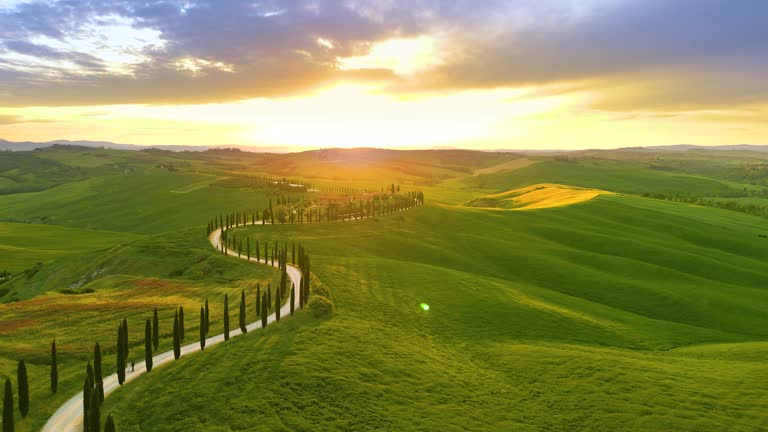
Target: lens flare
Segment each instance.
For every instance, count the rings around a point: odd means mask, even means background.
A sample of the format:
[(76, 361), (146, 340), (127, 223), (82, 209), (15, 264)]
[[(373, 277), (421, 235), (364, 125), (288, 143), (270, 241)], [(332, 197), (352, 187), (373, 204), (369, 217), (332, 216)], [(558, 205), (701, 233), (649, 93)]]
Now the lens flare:
[(425, 303), (421, 303), (420, 306), (424, 311), (428, 311), (430, 308), (430, 306), (429, 305)]

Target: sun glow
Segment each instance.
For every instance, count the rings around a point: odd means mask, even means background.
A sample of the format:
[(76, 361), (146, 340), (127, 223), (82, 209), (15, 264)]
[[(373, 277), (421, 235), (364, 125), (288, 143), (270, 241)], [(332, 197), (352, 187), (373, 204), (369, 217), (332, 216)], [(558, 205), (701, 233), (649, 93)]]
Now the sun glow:
[(444, 61), (444, 56), (440, 40), (436, 37), (427, 35), (408, 39), (397, 38), (384, 41), (373, 44), (366, 55), (338, 58), (339, 68), (343, 70), (374, 69), (388, 69), (399, 75), (411, 75), (441, 65)]
[[(463, 147), (492, 149), (515, 148), (610, 148), (642, 145), (647, 142), (675, 143), (677, 137), (703, 130), (696, 112), (663, 119), (638, 113), (629, 122), (613, 113), (588, 109), (596, 96), (588, 92), (549, 91), (539, 88), (515, 88), (410, 94), (392, 94), (386, 86), (345, 84), (306, 95), (275, 99), (254, 99), (229, 103), (185, 105), (117, 105), (107, 106), (0, 108), (0, 130), (5, 139), (43, 141), (65, 137), (72, 140), (103, 140), (108, 131), (110, 141), (149, 145), (229, 145), (282, 146), (300, 149), (324, 147), (372, 147), (395, 148)], [(707, 130), (711, 143), (730, 142), (736, 139), (747, 141), (761, 130), (753, 118), (744, 124), (723, 114)]]

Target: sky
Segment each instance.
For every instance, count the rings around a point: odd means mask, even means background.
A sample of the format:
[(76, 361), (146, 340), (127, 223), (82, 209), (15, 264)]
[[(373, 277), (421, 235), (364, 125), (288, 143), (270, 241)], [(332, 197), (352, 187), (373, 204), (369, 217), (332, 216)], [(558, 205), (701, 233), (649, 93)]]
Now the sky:
[(288, 146), (299, 148), (338, 147), (522, 149), (608, 148), (676, 144), (768, 144), (768, 2), (764, 0), (271, 0), (78, 0), (34, 1), (0, 0), (0, 137), (11, 141), (94, 140), (150, 145), (221, 145)]

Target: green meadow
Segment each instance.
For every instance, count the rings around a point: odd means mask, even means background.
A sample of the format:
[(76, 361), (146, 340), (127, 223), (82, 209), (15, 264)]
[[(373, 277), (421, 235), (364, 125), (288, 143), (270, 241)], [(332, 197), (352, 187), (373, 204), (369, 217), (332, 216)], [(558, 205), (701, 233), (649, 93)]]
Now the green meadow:
[[(205, 237), (205, 224), (221, 212), (261, 210), (277, 197), (274, 191), (225, 181), (253, 167), (253, 173), (283, 175), (320, 185), (363, 189), (394, 183), (426, 192), (426, 206), (355, 222), (245, 227), (235, 230), (240, 239), (302, 243), (312, 258), (313, 283), (330, 291), (335, 308), (329, 316), (306, 312), (152, 371), (109, 395), (101, 412), (115, 415), (119, 431), (481, 431), (759, 431), (768, 429), (768, 290), (768, 220), (749, 213), (643, 197), (647, 194), (682, 194), (762, 204), (764, 179), (745, 177), (761, 154), (649, 154), (630, 151), (576, 153), (568, 157), (529, 156), (530, 163), (515, 163), (519, 156), (472, 153), (344, 151), (244, 157), (220, 151), (190, 154), (120, 152), (59, 148), (43, 153), (47, 159), (73, 167), (78, 159), (66, 151), (86, 153), (86, 173), (39, 192), (0, 195), (0, 256), (14, 275), (0, 286), (0, 374), (15, 379), (16, 361), (22, 357), (31, 365), (32, 405), (30, 417), (17, 423), (17, 430), (38, 430), (56, 408), (79, 390), (94, 341), (105, 349), (105, 371), (112, 371), (117, 323), (128, 317), (132, 358), (143, 359), (143, 324), (155, 306), (161, 311), (162, 351), (169, 350), (173, 309), (182, 304), (187, 312), (187, 335), (195, 341), (200, 304), (210, 298), (213, 328), (220, 328), (223, 296), (229, 293), (231, 309), (245, 289), (252, 307), (256, 283), (277, 283), (276, 271), (215, 253)], [(540, 183), (551, 183), (616, 192), (571, 205), (533, 210), (468, 207), (472, 199)], [(55, 337), (59, 346), (60, 391), (53, 397), (48, 388), (49, 343)], [(162, 168), (169, 163), (211, 170), (205, 175)], [(117, 164), (131, 167), (114, 173), (105, 168)], [(43, 261), (32, 275), (23, 271)], [(3, 244), (18, 250), (4, 255)]]

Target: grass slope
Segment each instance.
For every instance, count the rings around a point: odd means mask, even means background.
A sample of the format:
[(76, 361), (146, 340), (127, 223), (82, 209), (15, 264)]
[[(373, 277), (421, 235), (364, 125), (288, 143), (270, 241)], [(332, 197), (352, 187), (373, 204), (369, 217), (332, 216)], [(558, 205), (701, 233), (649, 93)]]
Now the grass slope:
[[(602, 196), (586, 203), (532, 212), (497, 212), (429, 206), (375, 221), (307, 226), (277, 226), (258, 231), (259, 238), (281, 238), (290, 233), (306, 245), (313, 257), (313, 271), (332, 289), (337, 309), (333, 317), (322, 321), (305, 314), (205, 353), (182, 360), (115, 393), (105, 407), (117, 415), (121, 430), (188, 431), (263, 430), (363, 431), (372, 430), (429, 431), (499, 430), (546, 431), (637, 431), (764, 430), (768, 368), (768, 293), (763, 285), (768, 276), (768, 241), (758, 236), (766, 231), (764, 220), (736, 213), (624, 196)], [(428, 312), (418, 307), (422, 301), (432, 305)]]
[(127, 233), (76, 229), (49, 225), (9, 223), (0, 223), (0, 265), (1, 269), (14, 273), (30, 268), (38, 262), (44, 263), (65, 255), (71, 255), (93, 250), (109, 248), (135, 240), (140, 236)]
[[(57, 408), (82, 388), (86, 363), (91, 357), (94, 343), (99, 341), (104, 351), (104, 373), (115, 371), (115, 342), (118, 323), (125, 317), (129, 322), (130, 359), (140, 363), (144, 357), (144, 321), (152, 316), (153, 307), (158, 307), (160, 319), (161, 351), (171, 350), (173, 312), (179, 305), (185, 308), (186, 342), (198, 340), (199, 309), (207, 297), (210, 301), (211, 335), (219, 333), (222, 328), (224, 294), (230, 297), (230, 328), (237, 326), (241, 290), (246, 290), (249, 320), (254, 319), (256, 283), (278, 285), (279, 273), (268, 266), (256, 266), (224, 257), (211, 248), (200, 229), (176, 233), (144, 238), (110, 249), (63, 257), (43, 266), (32, 278), (17, 278), (1, 286), (22, 300), (0, 306), (0, 379), (11, 378), (16, 386), (16, 364), (21, 357), (26, 361), (30, 376), (31, 404), (30, 417), (17, 423), (17, 431), (37, 431)], [(50, 343), (56, 337), (58, 347), (60, 383), (58, 394), (51, 395), (49, 385)], [(57, 290), (77, 283), (96, 292), (87, 294), (71, 295), (61, 294)]]
[[(212, 186), (196, 187), (208, 177), (186, 174), (180, 174), (157, 168), (150, 168), (144, 171), (115, 176), (98, 177), (84, 182), (69, 183), (43, 192), (0, 196), (0, 220), (26, 222), (39, 222), (88, 229), (119, 231), (147, 234), (153, 234), (197, 226), (202, 226), (222, 209), (232, 210), (263, 209), (268, 205), (266, 196), (262, 192)], [(175, 193), (180, 190), (187, 190), (187, 193)]]
[(738, 196), (741, 192), (737, 186), (727, 181), (684, 172), (653, 169), (645, 165), (632, 161), (622, 161), (586, 158), (567, 161), (546, 159), (538, 163), (515, 170), (470, 177), (465, 180), (465, 184), (475, 187), (496, 190), (516, 189), (538, 183), (552, 183), (607, 190), (615, 192), (634, 194), (654, 193), (677, 194), (685, 194), (699, 196)]

